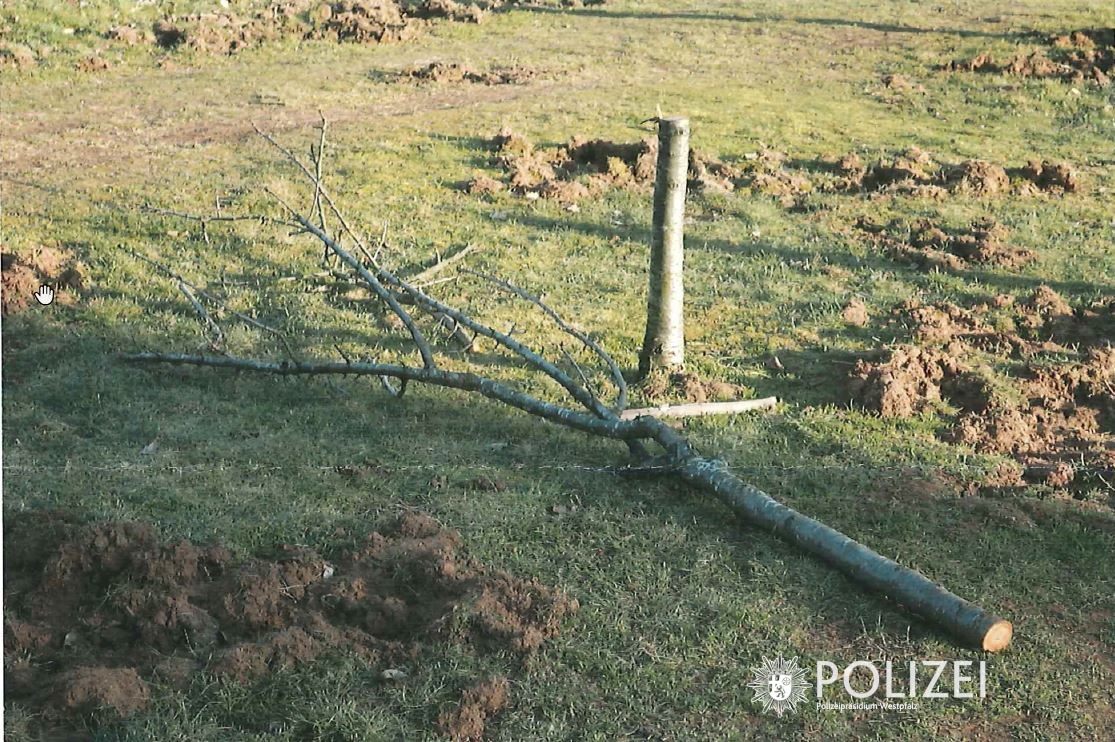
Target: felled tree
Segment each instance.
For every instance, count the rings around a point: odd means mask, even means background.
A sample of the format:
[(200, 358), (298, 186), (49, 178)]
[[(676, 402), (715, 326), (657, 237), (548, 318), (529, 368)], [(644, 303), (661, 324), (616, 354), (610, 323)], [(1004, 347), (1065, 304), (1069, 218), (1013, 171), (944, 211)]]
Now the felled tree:
[[(268, 360), (230, 355), (146, 352), (125, 356), (130, 363), (194, 365), (285, 376), (366, 375), (380, 378), (391, 393), (402, 397), (411, 381), (477, 394), (529, 414), (585, 433), (626, 444), (632, 460), (622, 471), (674, 476), (716, 497), (744, 519), (823, 560), (862, 585), (885, 594), (909, 610), (948, 631), (965, 644), (995, 652), (1008, 646), (1012, 636), (1011, 623), (953, 594), (916, 571), (908, 569), (818, 521), (796, 511), (734, 476), (723, 461), (700, 454), (684, 436), (651, 415), (623, 416), (628, 390), (619, 364), (589, 335), (571, 325), (539, 297), (504, 281), (481, 275), (493, 285), (530, 303), (598, 359), (616, 392), (614, 403), (606, 404), (590, 385), (583, 368), (565, 352), (565, 359), (579, 378), (508, 333), (502, 332), (438, 299), (393, 272), (362, 242), (322, 183), (321, 162), (326, 130), (323, 120), (319, 142), (308, 165), (266, 133), (260, 134), (294, 164), (313, 188), (312, 208), (303, 214), (275, 195), (284, 216), (265, 220), (309, 235), (357, 281), (370, 290), (405, 327), (418, 362), (411, 364), (367, 362), (350, 360), (310, 361), (294, 358)], [(523, 391), (505, 382), (470, 371), (451, 370), (440, 364), (438, 347), (430, 341), (428, 332), (437, 327), (484, 338), (528, 368), (557, 384), (569, 401), (551, 401)], [(222, 333), (201, 302), (219, 303), (218, 299), (187, 283), (169, 268), (162, 268), (178, 285), (213, 334), (213, 346), (219, 348)], [(277, 332), (249, 316), (233, 313), (258, 328)], [(205, 227), (212, 221), (247, 217), (195, 217)]]

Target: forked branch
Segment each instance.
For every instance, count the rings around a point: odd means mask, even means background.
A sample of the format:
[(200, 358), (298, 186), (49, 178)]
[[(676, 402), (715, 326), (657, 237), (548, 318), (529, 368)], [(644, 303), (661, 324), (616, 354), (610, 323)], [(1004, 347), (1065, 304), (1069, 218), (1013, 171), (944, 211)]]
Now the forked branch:
[[(714, 496), (748, 521), (834, 566), (846, 576), (888, 596), (901, 605), (952, 633), (964, 643), (993, 652), (1008, 646), (1013, 630), (1009, 622), (955, 595), (918, 572), (902, 566), (833, 529), (786, 506), (732, 474), (723, 462), (700, 455), (684, 436), (651, 414), (624, 414), (626, 387), (619, 365), (596, 341), (571, 325), (537, 296), (499, 279), (482, 274), (476, 275), (540, 308), (562, 331), (578, 340), (603, 361), (618, 391), (616, 410), (606, 406), (589, 386), (586, 372), (569, 357), (581, 377), (579, 381), (526, 344), (433, 297), (383, 266), (364, 246), (321, 181), (321, 154), (324, 148), (324, 125), (312, 170), (268, 134), (259, 133), (302, 171), (313, 189), (312, 210), (308, 216), (281, 202), (300, 231), (313, 236), (330, 253), (338, 257), (406, 326), (422, 360), (422, 366), (356, 361), (344, 357), (342, 361), (273, 361), (228, 356), (147, 352), (125, 357), (131, 363), (190, 365), (277, 375), (366, 375), (399, 382), (395, 392), (411, 381), (477, 394), (546, 420), (602, 438), (626, 442), (635, 460), (626, 472), (676, 476), (695, 487)], [(433, 316), (446, 317), (478, 335), (484, 336), (563, 389), (577, 405), (572, 406), (529, 394), (502, 381), (470, 372), (440, 368), (418, 320), (403, 308), (403, 301)], [(341, 227), (341, 235), (330, 235), (323, 217), (323, 202)], [(340, 243), (342, 234), (351, 238), (367, 261), (363, 262)], [(645, 443), (653, 443), (663, 450), (657, 456), (648, 455)]]

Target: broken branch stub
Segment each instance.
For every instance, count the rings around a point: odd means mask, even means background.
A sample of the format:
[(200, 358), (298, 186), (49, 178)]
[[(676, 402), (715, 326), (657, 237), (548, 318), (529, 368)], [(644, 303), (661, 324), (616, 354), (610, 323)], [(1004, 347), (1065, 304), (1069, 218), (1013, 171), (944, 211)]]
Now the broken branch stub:
[(659, 145), (653, 207), (652, 242), (650, 258), (646, 329), (638, 369), (639, 378), (644, 378), (654, 368), (678, 368), (684, 365), (684, 311), (683, 264), (684, 260), (683, 229), (689, 153), (689, 121), (685, 118), (662, 118), (658, 120)]
[[(640, 415), (629, 420), (604, 404), (589, 386), (585, 370), (577, 366), (580, 383), (528, 345), (436, 299), (397, 276), (369, 257), (369, 265), (363, 264), (313, 219), (314, 213), (302, 214), (285, 205), (294, 220), (372, 289), (391, 310), (402, 317), (421, 358), (421, 366), (345, 360), (339, 361), (272, 361), (239, 357), (158, 352), (137, 353), (124, 358), (130, 363), (204, 366), (278, 375), (363, 375), (438, 386), (479, 394), (537, 417), (599, 437), (626, 442), (635, 459), (632, 470), (671, 474), (717, 498), (740, 517), (824, 561), (862, 585), (882, 593), (971, 646), (997, 652), (1011, 643), (1011, 623), (953, 594), (925, 576), (875, 552), (847, 536), (783, 504), (732, 474), (722, 462), (700, 455), (683, 435), (652, 415)], [(557, 385), (574, 403), (551, 401), (515, 388), (512, 384), (470, 372), (449, 370), (439, 366), (416, 317), (412, 317), (395, 298), (396, 291), (431, 315), (439, 313), (487, 339)], [(615, 362), (598, 344), (569, 324), (536, 297), (507, 283), (503, 288), (529, 300), (550, 316), (561, 330), (589, 346), (614, 377)], [(357, 239), (313, 170), (299, 166), (314, 188), (314, 208), (324, 200), (344, 232)], [(654, 442), (664, 452), (652, 458), (644, 446)], [(290, 152), (280, 147), (297, 164)]]

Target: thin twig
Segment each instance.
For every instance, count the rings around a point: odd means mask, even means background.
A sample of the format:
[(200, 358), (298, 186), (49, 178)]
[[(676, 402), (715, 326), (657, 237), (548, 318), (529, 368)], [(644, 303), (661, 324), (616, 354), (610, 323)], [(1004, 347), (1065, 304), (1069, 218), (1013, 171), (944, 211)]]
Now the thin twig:
[(327, 232), (325, 217), (321, 201), (322, 175), (322, 166), (326, 139), (327, 121), (323, 114), (319, 113), (321, 120), (319, 142), (314, 160), (315, 168), (315, 175), (314, 210), (316, 211), (322, 231)]
[(189, 286), (184, 281), (179, 280), (177, 284), (179, 289), (186, 297), (195, 310), (201, 317), (204, 322), (213, 334), (211, 345), (214, 350), (222, 351), (224, 340), (223, 330), (220, 327), (194, 295)]
[[(219, 213), (212, 215), (201, 215), (155, 207), (148, 204), (139, 204), (136, 208), (140, 211), (157, 215), (177, 218), (204, 223), (215, 222), (243, 222), (248, 221), (262, 223), (276, 222), (275, 218), (265, 215), (254, 214), (232, 215), (223, 215)], [(107, 204), (114, 206), (116, 204)]]
[(582, 367), (577, 362), (569, 352), (562, 345), (560, 349), (563, 356), (575, 369), (578, 373), (586, 389), (595, 396), (599, 396), (591, 383)]
[(288, 376), (307, 375), (367, 375), (419, 382), (476, 393), (559, 424), (612, 439), (633, 440), (653, 438), (663, 433), (660, 422), (651, 418), (634, 420), (604, 419), (539, 399), (500, 382), (470, 373), (449, 371), (438, 368), (424, 368), (391, 364), (363, 362), (337, 362), (269, 361), (240, 358), (228, 355), (216, 356), (154, 352), (125, 355), (122, 360), (133, 363), (205, 366)]
[(464, 267), (461, 272), (475, 276), (491, 283), (501, 289), (517, 296), (533, 304), (543, 311), (562, 330), (578, 340), (591, 350), (607, 365), (610, 375), (618, 390), (616, 402), (614, 406), (616, 410), (622, 410), (626, 408), (628, 391), (626, 381), (618, 364), (600, 345), (586, 334), (569, 324), (540, 298), (505, 280)]
[[(301, 160), (292, 152), (281, 144), (270, 135), (263, 131), (253, 122), (253, 127), (257, 134), (263, 138), (282, 153), (285, 157), (299, 168), (307, 178), (319, 188), (321, 196), (341, 225), (344, 232), (348, 234), (360, 248), (366, 250), (361, 239), (350, 226), (338, 208), (327, 190)], [(297, 213), (288, 207), (288, 212)]]
[(430, 279), (445, 269), (462, 260), (470, 254), (478, 250), (477, 246), (473, 244), (468, 244), (456, 252), (446, 257), (439, 257), (435, 263), (406, 279), (415, 286), (423, 287), (429, 285)]
[(288, 356), (292, 359), (297, 359), (297, 355), (283, 332), (239, 311), (235, 310), (222, 300), (193, 284), (171, 268), (155, 261), (128, 247), (121, 245), (119, 247), (134, 257), (153, 267), (175, 281), (185, 285), (198, 295), (217, 306), (223, 309), (247, 324), (272, 334), (277, 337), (282, 344)]

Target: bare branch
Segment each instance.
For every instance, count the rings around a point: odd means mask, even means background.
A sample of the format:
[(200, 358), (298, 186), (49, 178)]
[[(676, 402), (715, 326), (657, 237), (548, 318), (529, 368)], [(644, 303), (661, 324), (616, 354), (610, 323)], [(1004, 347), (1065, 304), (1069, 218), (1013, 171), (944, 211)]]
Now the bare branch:
[(462, 260), (470, 254), (478, 250), (477, 246), (473, 244), (468, 244), (451, 255), (439, 258), (434, 264), (407, 278), (408, 282), (418, 287), (422, 287), (428, 284), (432, 278), (445, 269)]
[(328, 232), (321, 200), (322, 174), (322, 167), (326, 137), (327, 121), (323, 114), (319, 113), (321, 118), (320, 129), (320, 135), (317, 149), (314, 158), (315, 172), (314, 183), (315, 187), (313, 205), (314, 210), (318, 217), (320, 226), (323, 232)]
[[(222, 356), (146, 352), (126, 357), (129, 362), (146, 364), (163, 363), (214, 367), (280, 375), (369, 375), (378, 377), (394, 393), (402, 394), (407, 382), (413, 381), (476, 393), (554, 423), (605, 438), (627, 442), (639, 465), (627, 469), (630, 474), (667, 472), (716, 497), (738, 515), (807, 552), (830, 563), (846, 575), (893, 598), (897, 602), (949, 630), (965, 642), (995, 652), (1009, 645), (1013, 629), (1009, 622), (953, 594), (916, 571), (904, 567), (831, 528), (788, 507), (733, 475), (723, 461), (701, 456), (685, 437), (655, 416), (660, 410), (631, 411), (622, 418), (593, 395), (583, 370), (566, 354), (582, 378), (582, 386), (556, 365), (507, 333), (503, 334), (434, 298), (379, 264), (344, 220), (319, 177), (269, 136), (260, 132), (307, 176), (371, 265), (365, 266), (325, 230), (280, 201), (304, 231), (313, 235), (361, 277), (407, 324), (423, 358), (423, 367), (345, 360), (341, 362), (265, 361)], [(472, 373), (449, 371), (436, 367), (423, 335), (396, 298), (396, 291), (430, 314), (440, 314), (509, 350), (565, 389), (586, 411), (548, 402), (495, 380)], [(621, 408), (625, 403), (626, 387), (619, 369), (609, 355), (585, 334), (564, 321), (537, 297), (507, 283), (481, 275), (500, 287), (537, 305), (564, 331), (579, 340), (605, 361), (620, 390)], [(647, 456), (643, 441), (654, 441), (665, 453), (653, 459)], [(742, 402), (752, 408), (766, 401)]]
[(499, 382), (470, 373), (455, 372), (436, 368), (423, 368), (390, 364), (362, 362), (340, 362), (264, 361), (227, 356), (214, 356), (153, 352), (124, 355), (124, 361), (142, 364), (164, 363), (175, 365), (206, 366), (289, 376), (304, 375), (369, 375), (421, 382), (476, 393), (556, 423), (604, 437), (620, 440), (652, 438), (658, 421), (649, 418), (627, 421), (616, 418), (606, 420), (538, 399)]
[(169, 267), (155, 261), (128, 247), (121, 245), (119, 247), (132, 256), (149, 265), (181, 285), (184, 285), (198, 295), (249, 325), (274, 335), (281, 343), (288, 356), (294, 360), (297, 356), (286, 335), (281, 331), (232, 308), (224, 301), (188, 281), (182, 276)]
[(320, 240), (348, 266), (358, 274), (381, 300), (402, 320), (418, 350), (425, 367), (430, 368), (436, 367), (432, 351), (425, 336), (409, 312), (401, 306), (393, 293), (386, 288), (374, 274), (350, 253), (324, 232), (296, 212), (291, 212), (293, 217), (309, 232)]
[(614, 406), (615, 410), (622, 410), (626, 407), (628, 390), (626, 381), (618, 364), (603, 348), (585, 333), (570, 325), (540, 298), (509, 282), (490, 275), (466, 268), (461, 270), (461, 272), (478, 277), (537, 306), (563, 331), (577, 339), (597, 355), (607, 366), (611, 377), (618, 390), (617, 399)]
[(203, 224), (215, 222), (255, 222), (263, 224), (270, 223), (283, 223), (271, 216), (256, 214), (228, 215), (217, 214), (213, 215), (201, 215), (166, 209), (145, 204), (135, 207), (141, 211), (152, 214), (199, 222)]
[(177, 284), (180, 291), (182, 292), (210, 330), (212, 334), (211, 347), (215, 350), (219, 351), (223, 348), (224, 339), (223, 332), (219, 326), (200, 302), (196, 298), (188, 285), (180, 279)]

